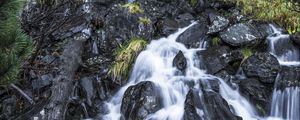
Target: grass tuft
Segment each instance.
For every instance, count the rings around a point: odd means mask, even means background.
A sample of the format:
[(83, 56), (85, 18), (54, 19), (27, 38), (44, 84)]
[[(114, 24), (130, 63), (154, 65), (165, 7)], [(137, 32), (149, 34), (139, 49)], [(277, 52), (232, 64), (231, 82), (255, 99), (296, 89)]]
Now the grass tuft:
[(128, 79), (128, 76), (133, 63), (138, 54), (146, 47), (147, 43), (146, 41), (140, 38), (132, 38), (129, 43), (125, 46), (120, 48), (116, 53), (116, 59), (112, 67), (109, 72), (110, 75), (112, 75), (114, 81), (118, 83), (122, 84), (122, 80), (127, 79)]
[(139, 17), (139, 23), (141, 23), (145, 25), (147, 25), (151, 23), (151, 20), (149, 18), (145, 17)]
[(140, 6), (142, 5), (140, 3), (136, 2), (132, 3), (128, 3), (124, 5), (121, 6), (128, 9), (130, 13), (134, 14), (139, 13), (143, 13), (144, 12), (143, 8), (142, 10)]
[(241, 51), (244, 57), (244, 60), (251, 56), (252, 54), (253, 56), (253, 53), (251, 49), (249, 48), (242, 48)]
[(275, 22), (280, 25), (286, 29), (291, 33), (298, 31), (300, 27), (300, 12), (299, 14), (300, 7), (298, 3), (292, 2), (288, 0), (224, 0), (227, 2), (233, 2), (237, 4), (235, 5), (242, 6), (242, 13), (247, 16), (248, 16), (252, 19), (263, 21), (271, 21)]

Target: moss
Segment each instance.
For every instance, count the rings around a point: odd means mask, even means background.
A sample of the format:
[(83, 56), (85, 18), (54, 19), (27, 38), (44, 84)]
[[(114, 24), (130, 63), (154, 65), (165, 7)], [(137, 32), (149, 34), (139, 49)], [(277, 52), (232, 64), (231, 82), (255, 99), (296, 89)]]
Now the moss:
[(291, 33), (296, 32), (300, 27), (300, 14), (295, 10), (299, 10), (300, 8), (298, 4), (287, 0), (224, 0), (228, 2), (233, 2), (237, 4), (235, 5), (242, 6), (242, 13), (247, 16), (248, 16), (252, 19), (254, 19), (264, 21), (272, 21), (277, 23), (283, 27), (284, 27)]
[(123, 82), (120, 80), (124, 79), (127, 79), (129, 74), (130, 69), (135, 59), (140, 52), (146, 47), (147, 43), (146, 41), (140, 38), (134, 38), (130, 40), (130, 41), (127, 45), (120, 48), (116, 53), (116, 59), (109, 72), (109, 73), (113, 78), (115, 82), (119, 82), (119, 83)]
[(199, 0), (190, 0), (191, 7), (192, 6), (196, 6), (196, 5), (198, 1)]
[(212, 45), (214, 46), (218, 46), (220, 44), (221, 40), (219, 37), (214, 37), (212, 40)]
[(251, 49), (249, 48), (242, 48), (241, 51), (244, 57), (244, 59), (246, 59), (252, 55), (253, 53)]
[(140, 3), (136, 2), (132, 3), (128, 3), (124, 5), (121, 6), (128, 9), (130, 13), (134, 14), (139, 13), (143, 13), (144, 12), (143, 8), (142, 10), (140, 6), (142, 5)]
[(147, 25), (151, 23), (151, 20), (149, 18), (145, 17), (139, 17), (139, 23), (141, 23), (145, 25)]

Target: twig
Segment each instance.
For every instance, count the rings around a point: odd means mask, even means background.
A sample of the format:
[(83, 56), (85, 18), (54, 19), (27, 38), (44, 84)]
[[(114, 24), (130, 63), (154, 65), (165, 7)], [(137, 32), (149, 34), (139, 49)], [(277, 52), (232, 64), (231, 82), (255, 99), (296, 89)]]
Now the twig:
[(30, 104), (35, 104), (35, 102), (22, 90), (14, 84), (10, 84), (10, 86), (18, 91), (24, 98), (28, 100), (29, 103), (30, 101)]

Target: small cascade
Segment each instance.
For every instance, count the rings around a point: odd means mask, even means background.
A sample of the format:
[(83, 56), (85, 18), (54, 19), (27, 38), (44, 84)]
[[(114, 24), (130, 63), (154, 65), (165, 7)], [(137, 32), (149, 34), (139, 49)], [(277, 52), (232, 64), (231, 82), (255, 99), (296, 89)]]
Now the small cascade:
[[(272, 100), (271, 109), (270, 113), (272, 117), (275, 117), (290, 120), (299, 120), (300, 118), (300, 103), (300, 95), (299, 97), (300, 93), (299, 87), (291, 87), (279, 88), (279, 82), (284, 79), (285, 75), (278, 75), (275, 85), (275, 88), (273, 92)], [(274, 26), (270, 25), (273, 31), (273, 34), (268, 37), (268, 38), (270, 45), (270, 53), (277, 57), (277, 58), (279, 62), (282, 66), (292, 67), (293, 66), (299, 66), (300, 62), (299, 49), (291, 43), (290, 44), (291, 41), (288, 34), (284, 34), (278, 29)]]
[(280, 64), (285, 65), (300, 65), (300, 58), (299, 53), (300, 55), (299, 49), (294, 45), (290, 43), (293, 42), (289, 39), (289, 35), (288, 34), (284, 34), (278, 29), (273, 25), (270, 25), (274, 33), (267, 38), (269, 42), (270, 46), (269, 47), (270, 53), (277, 57), (278, 60)]
[[(210, 84), (205, 80), (218, 79), (220, 82), (220, 91), (221, 95), (229, 104), (232, 108), (232, 112), (246, 120), (255, 120), (260, 119), (256, 112), (249, 102), (244, 98), (240, 95), (237, 89), (233, 89), (229, 86), (221, 79), (211, 75), (206, 74), (204, 70), (199, 69), (199, 61), (196, 56), (196, 52), (200, 51), (205, 49), (205, 41), (200, 48), (194, 48), (188, 49), (182, 43), (176, 42), (176, 38), (186, 30), (193, 25), (198, 24), (197, 22), (193, 22), (192, 24), (187, 27), (180, 29), (175, 33), (167, 37), (152, 41), (143, 52), (141, 52), (137, 58), (132, 71), (128, 84), (124, 85), (106, 104), (110, 112), (104, 116), (104, 119), (111, 120), (119, 120), (121, 117), (121, 111), (122, 99), (126, 89), (133, 85), (135, 85), (144, 81), (149, 81), (153, 82), (158, 89), (161, 95), (162, 99), (162, 108), (153, 114), (149, 115), (146, 119), (163, 120), (182, 120), (184, 113), (184, 105), (187, 93), (188, 93), (190, 88), (196, 89), (201, 91), (200, 81), (206, 84)], [(176, 73), (180, 72), (177, 68), (172, 65), (173, 59), (179, 51), (182, 51), (187, 61), (187, 65), (186, 70), (184, 75)], [(202, 118), (205, 110), (197, 109), (197, 113)], [(186, 82), (195, 83), (191, 86), (186, 84)], [(199, 91), (199, 97), (203, 96)]]

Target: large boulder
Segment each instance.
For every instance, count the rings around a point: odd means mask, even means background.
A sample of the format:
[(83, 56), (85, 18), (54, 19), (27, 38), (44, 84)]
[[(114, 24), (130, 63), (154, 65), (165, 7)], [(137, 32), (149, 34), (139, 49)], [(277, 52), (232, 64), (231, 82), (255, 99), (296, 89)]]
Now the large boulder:
[[(184, 120), (204, 120), (205, 118), (204, 114), (203, 111), (204, 107), (203, 109), (203, 102), (202, 104), (201, 99), (199, 95), (199, 91), (198, 91), (194, 89), (190, 89), (187, 95), (186, 94), (186, 98), (184, 106)], [(202, 112), (203, 114), (202, 116), (201, 116), (197, 113)]]
[(287, 87), (299, 87), (300, 85), (300, 81), (299, 83), (300, 77), (300, 67), (298, 66), (282, 66), (282, 68), (279, 75), (277, 79), (278, 79), (277, 82), (277, 86), (279, 89), (283, 89)]
[(146, 82), (142, 82), (136, 85), (129, 87), (126, 91), (123, 97), (122, 102), (121, 109), (122, 117), (127, 120), (141, 120), (146, 118), (147, 116), (148, 115), (154, 113), (163, 107), (162, 106), (159, 91), (157, 91), (155, 86), (154, 83), (147, 81)]
[(183, 51), (179, 51), (175, 57), (174, 56), (173, 62), (173, 66), (174, 66), (178, 69), (182, 71), (186, 71), (185, 70), (187, 67), (187, 60), (182, 52)]
[(208, 32), (206, 33), (211, 34), (216, 33), (221, 31), (225, 29), (229, 24), (229, 20), (224, 17), (225, 16), (218, 15), (214, 13), (210, 13), (209, 16), (210, 24), (208, 30)]
[(207, 26), (203, 23), (198, 23), (189, 28), (179, 36), (176, 40), (178, 42), (182, 43), (188, 48), (199, 48), (201, 41), (203, 41), (209, 38), (208, 37), (206, 34), (208, 30)]
[(247, 77), (252, 78), (256, 78), (260, 80), (261, 82), (266, 83), (274, 83), (277, 76), (281, 68), (279, 63), (277, 59), (272, 55), (268, 53), (255, 53), (255, 54), (251, 56), (242, 63), (242, 69)]
[(236, 63), (240, 63), (243, 59), (244, 58), (243, 54), (239, 51), (238, 50), (232, 51), (227, 47), (225, 46), (219, 46), (215, 47), (211, 47), (205, 50), (198, 53), (201, 57), (200, 57), (202, 60), (202, 64), (204, 64), (204, 68), (208, 71), (206, 72), (210, 74), (215, 74), (223, 70), (224, 70), (231, 74), (235, 74), (237, 70), (234, 66)]
[(225, 42), (233, 46), (254, 46), (256, 45), (264, 39), (264, 37), (255, 26), (249, 23), (238, 23), (226, 29), (222, 32), (220, 32), (220, 36), (224, 42)]
[(240, 81), (239, 86), (239, 90), (242, 95), (254, 105), (259, 113), (264, 116), (268, 114), (268, 110), (270, 103), (271, 100), (273, 87), (275, 85), (269, 84), (264, 84), (259, 81), (260, 80), (253, 79), (249, 78), (251, 79), (244, 79)]
[(222, 98), (221, 95), (213, 91), (209, 90), (203, 90), (203, 99), (205, 107), (206, 113), (208, 113), (208, 117), (212, 120), (241, 120), (241, 118), (237, 116), (234, 115), (230, 110), (230, 108), (228, 104), (225, 99)]

